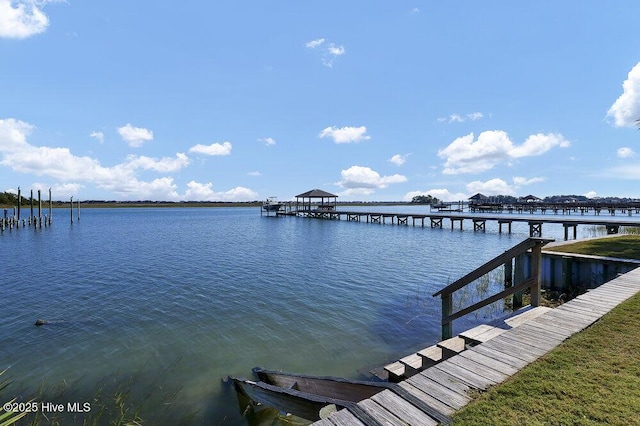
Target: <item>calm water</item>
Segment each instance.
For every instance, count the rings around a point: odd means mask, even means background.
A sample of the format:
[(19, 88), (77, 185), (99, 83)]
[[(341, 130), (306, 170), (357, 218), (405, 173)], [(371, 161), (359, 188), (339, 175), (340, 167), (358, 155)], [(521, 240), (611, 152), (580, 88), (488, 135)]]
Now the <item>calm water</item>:
[[(488, 224), (486, 233), (456, 230), (439, 229), (291, 218), (261, 217), (257, 208), (137, 209), (84, 209), (80, 223), (69, 224), (68, 212), (56, 211), (52, 228), (9, 230), (0, 236), (2, 309), (0, 313), (0, 370), (10, 366), (8, 374), (17, 381), (8, 389), (35, 390), (46, 380), (47, 385), (67, 384), (70, 401), (90, 401), (99, 383), (119, 377), (133, 378), (133, 398), (143, 406), (142, 417), (154, 423), (169, 416), (196, 413), (189, 422), (209, 424), (242, 424), (235, 393), (220, 381), (228, 375), (249, 376), (254, 366), (311, 374), (329, 374), (356, 378), (362, 372), (439, 340), (439, 300), (431, 297), (433, 292), (529, 236), (527, 224), (514, 224), (514, 234), (497, 234), (497, 225)], [(459, 331), (487, 319), (471, 315), (455, 323)], [(562, 237), (562, 225), (545, 225), (544, 236)], [(33, 325), (38, 317), (54, 322), (41, 328)], [(392, 211), (415, 211), (420, 207), (385, 208)]]

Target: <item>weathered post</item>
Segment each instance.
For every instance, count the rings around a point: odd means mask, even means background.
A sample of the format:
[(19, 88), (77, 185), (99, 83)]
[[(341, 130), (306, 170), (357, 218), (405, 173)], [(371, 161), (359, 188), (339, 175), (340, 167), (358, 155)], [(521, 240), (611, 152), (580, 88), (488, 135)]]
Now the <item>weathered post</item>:
[(532, 248), (531, 259), (531, 278), (535, 279), (530, 289), (531, 297), (531, 307), (538, 307), (540, 303), (541, 291), (542, 272), (542, 268), (541, 255), (542, 245), (538, 243)]
[(80, 221), (80, 200), (77, 200), (77, 219), (79, 223)]
[(41, 191), (42, 190), (38, 189), (38, 223), (41, 228), (42, 226), (42, 208), (41, 195)]
[(453, 310), (453, 299), (451, 293), (441, 294), (442, 308), (442, 341), (453, 337), (453, 326), (452, 321), (446, 319), (452, 314)]
[(30, 212), (29, 225), (31, 225), (34, 217), (34, 213), (33, 198), (33, 190), (31, 190), (30, 195)]
[(513, 286), (513, 259), (509, 259), (508, 261), (504, 263), (504, 288), (505, 290)]
[(49, 188), (49, 218), (48, 216), (49, 225), (51, 224), (52, 218), (52, 201), (51, 192), (51, 188)]
[[(521, 254), (515, 257), (514, 285), (517, 285), (523, 282), (525, 278), (524, 263), (524, 254)], [(519, 291), (513, 294), (513, 309), (515, 310), (520, 308), (523, 306), (522, 295), (522, 291)]]
[(20, 214), (21, 200), (21, 191), (20, 187), (18, 187), (18, 191), (17, 210), (17, 219), (19, 222), (20, 218)]
[(572, 257), (568, 256), (562, 256), (562, 291), (566, 293), (570, 294), (572, 289)]
[(70, 199), (70, 216), (71, 222), (73, 225), (73, 196), (71, 196)]

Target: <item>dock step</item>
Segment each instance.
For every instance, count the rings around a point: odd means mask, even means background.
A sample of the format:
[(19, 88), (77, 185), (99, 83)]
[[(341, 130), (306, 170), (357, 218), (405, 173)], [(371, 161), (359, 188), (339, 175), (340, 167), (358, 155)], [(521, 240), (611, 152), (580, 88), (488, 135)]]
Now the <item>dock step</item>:
[(389, 375), (388, 380), (391, 382), (398, 382), (402, 381), (405, 377), (405, 365), (399, 361), (384, 366), (384, 370), (388, 372)]
[(422, 371), (423, 367), (423, 360), (421, 356), (417, 354), (412, 354), (402, 358), (398, 361), (405, 366), (404, 376), (408, 378), (412, 375), (416, 374), (421, 371)]
[(434, 365), (443, 360), (443, 352), (442, 348), (436, 345), (434, 345), (420, 351), (416, 354), (422, 358), (422, 364), (423, 368), (427, 368)]
[(464, 339), (467, 344), (474, 346), (478, 344), (483, 343), (501, 334), (508, 330), (505, 328), (501, 328), (484, 324), (478, 326), (464, 332), (459, 335), (460, 337)]
[(456, 355), (465, 350), (466, 346), (466, 341), (461, 337), (457, 336), (452, 338), (444, 340), (436, 344), (442, 349), (442, 353), (443, 359), (446, 359)]

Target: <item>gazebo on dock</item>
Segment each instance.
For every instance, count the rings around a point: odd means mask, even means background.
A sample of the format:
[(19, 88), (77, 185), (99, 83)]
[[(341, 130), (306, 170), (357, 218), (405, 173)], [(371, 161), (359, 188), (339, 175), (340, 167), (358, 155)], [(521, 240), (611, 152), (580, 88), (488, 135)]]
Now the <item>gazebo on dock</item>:
[(296, 210), (299, 212), (310, 212), (312, 209), (312, 203), (318, 209), (326, 211), (330, 211), (335, 210), (337, 203), (337, 198), (338, 196), (319, 189), (313, 189), (302, 194), (296, 195)]

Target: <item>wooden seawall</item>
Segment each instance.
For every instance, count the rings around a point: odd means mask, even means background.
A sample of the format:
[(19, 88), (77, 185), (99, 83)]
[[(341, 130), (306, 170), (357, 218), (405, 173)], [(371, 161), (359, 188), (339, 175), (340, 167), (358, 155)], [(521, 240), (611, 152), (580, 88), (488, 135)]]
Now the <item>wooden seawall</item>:
[[(357, 404), (376, 424), (393, 425), (435, 425), (439, 423), (432, 414), (433, 408), (447, 417), (471, 402), (471, 393), (485, 390), (489, 387), (502, 382), (530, 363), (549, 352), (569, 337), (587, 328), (619, 304), (640, 291), (640, 268), (637, 268), (558, 307), (505, 331), (494, 337), (479, 339), (479, 343), (400, 382), (400, 387), (406, 392), (396, 392), (385, 390)], [(321, 426), (348, 425), (360, 426), (365, 425), (357, 416), (358, 412), (343, 409), (313, 424)], [(424, 410), (424, 403), (431, 408)]]

